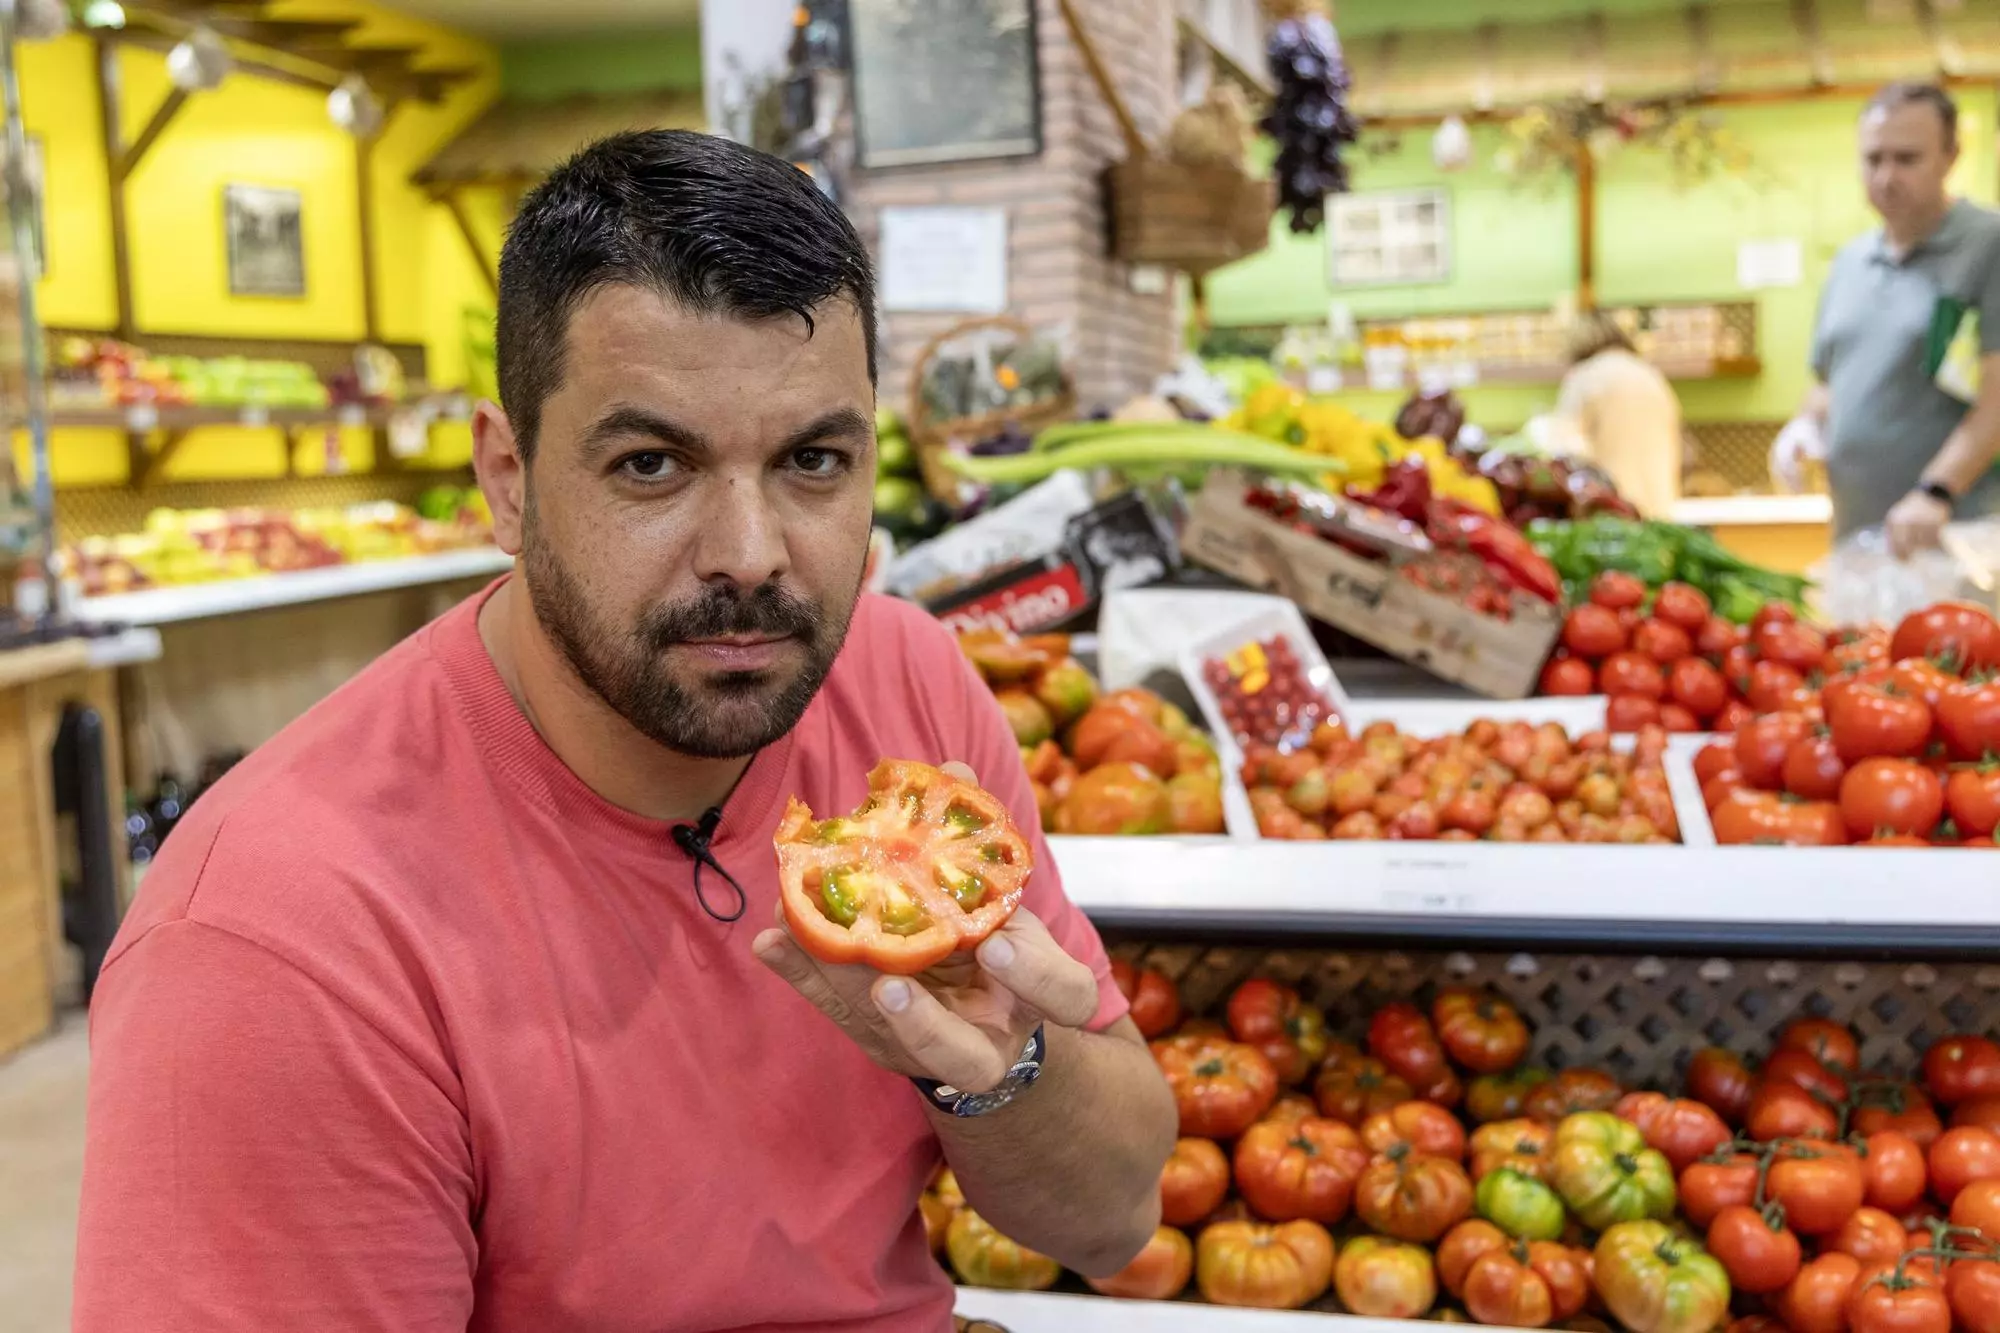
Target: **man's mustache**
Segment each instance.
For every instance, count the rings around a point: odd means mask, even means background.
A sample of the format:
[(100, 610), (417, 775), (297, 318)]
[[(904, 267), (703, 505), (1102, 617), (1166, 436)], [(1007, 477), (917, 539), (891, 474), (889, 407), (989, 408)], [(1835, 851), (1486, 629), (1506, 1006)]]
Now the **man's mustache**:
[(760, 635), (793, 637), (816, 643), (824, 627), (824, 617), (816, 604), (776, 585), (764, 584), (744, 595), (714, 587), (696, 599), (654, 609), (641, 627), (641, 638), (657, 649), (692, 640), (711, 639), (729, 635)]

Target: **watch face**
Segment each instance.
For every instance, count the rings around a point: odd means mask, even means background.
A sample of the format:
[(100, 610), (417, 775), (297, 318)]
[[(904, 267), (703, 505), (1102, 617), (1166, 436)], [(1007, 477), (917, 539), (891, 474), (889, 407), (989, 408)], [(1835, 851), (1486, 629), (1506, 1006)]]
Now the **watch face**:
[(952, 1106), (952, 1114), (961, 1117), (979, 1116), (1000, 1108), (1012, 1101), (1021, 1086), (1007, 1081), (987, 1093), (963, 1094)]

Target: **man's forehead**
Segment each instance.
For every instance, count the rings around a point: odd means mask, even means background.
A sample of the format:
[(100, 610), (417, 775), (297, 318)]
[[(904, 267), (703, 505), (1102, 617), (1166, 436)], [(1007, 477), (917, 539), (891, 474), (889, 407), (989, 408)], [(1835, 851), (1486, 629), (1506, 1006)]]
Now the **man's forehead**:
[(1861, 135), (1864, 144), (1901, 147), (1942, 144), (1945, 123), (1934, 107), (1911, 103), (1892, 107), (1878, 107), (1867, 113), (1862, 122)]

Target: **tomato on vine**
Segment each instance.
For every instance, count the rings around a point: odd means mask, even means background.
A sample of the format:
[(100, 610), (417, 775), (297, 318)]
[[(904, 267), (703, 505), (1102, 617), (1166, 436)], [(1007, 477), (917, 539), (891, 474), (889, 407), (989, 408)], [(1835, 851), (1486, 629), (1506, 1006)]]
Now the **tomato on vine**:
[(1734, 1288), (1761, 1295), (1776, 1291), (1793, 1281), (1804, 1260), (1798, 1236), (1786, 1226), (1782, 1209), (1774, 1206), (1760, 1210), (1747, 1205), (1731, 1205), (1721, 1210), (1707, 1228), (1706, 1247), (1724, 1267)]

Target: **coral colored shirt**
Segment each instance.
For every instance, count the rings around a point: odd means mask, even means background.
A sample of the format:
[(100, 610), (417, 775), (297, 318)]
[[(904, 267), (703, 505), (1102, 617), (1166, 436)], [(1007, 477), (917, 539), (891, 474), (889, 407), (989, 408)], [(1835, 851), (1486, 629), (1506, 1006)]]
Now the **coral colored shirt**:
[[(731, 1329), (947, 1330), (953, 1291), (928, 1252), (915, 1201), (941, 1154), (913, 1086), (884, 1071), (751, 954), (750, 941), (775, 918), (773, 831), (790, 792), (823, 813), (853, 809), (879, 756), (967, 761), (1031, 830), (1036, 808), (1007, 723), (945, 630), (915, 607), (865, 596), (829, 680), (792, 734), (758, 754), (725, 809), (714, 851), (748, 891), (748, 911), (731, 925), (704, 914), (669, 826), (611, 807), (548, 750), (501, 682), (475, 628), (481, 594), (413, 636), (251, 756), (197, 803), (170, 840), (122, 928), (92, 1005), (93, 1060), (74, 1316), (79, 1333), (348, 1333), (561, 1333)], [(1028, 903), (1100, 980), (1099, 1029), (1125, 1013), (1095, 931), (1066, 898), (1038, 830)]]

